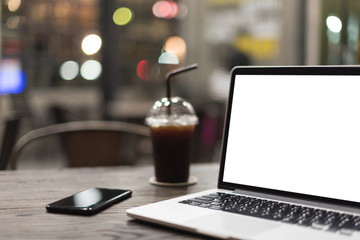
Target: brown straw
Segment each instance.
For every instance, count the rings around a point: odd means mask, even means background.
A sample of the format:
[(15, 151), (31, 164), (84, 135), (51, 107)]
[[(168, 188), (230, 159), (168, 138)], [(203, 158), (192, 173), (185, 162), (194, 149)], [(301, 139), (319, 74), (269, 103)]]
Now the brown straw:
[(171, 113), (171, 94), (170, 79), (175, 75), (188, 71), (195, 69), (199, 66), (198, 65), (197, 63), (186, 66), (187, 67), (178, 68), (167, 73), (165, 77), (166, 79), (166, 91), (167, 95), (166, 95), (168, 100), (170, 101), (170, 106), (169, 104), (167, 111), (169, 116)]

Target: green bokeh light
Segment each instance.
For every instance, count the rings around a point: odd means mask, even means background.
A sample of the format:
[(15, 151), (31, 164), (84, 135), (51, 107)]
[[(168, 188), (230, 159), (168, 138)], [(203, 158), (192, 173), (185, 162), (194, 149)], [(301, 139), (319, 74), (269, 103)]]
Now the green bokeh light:
[(131, 22), (132, 18), (133, 20), (134, 15), (131, 9), (130, 9), (126, 7), (121, 7), (116, 10), (113, 15), (113, 20), (116, 25), (122, 26), (126, 25)]

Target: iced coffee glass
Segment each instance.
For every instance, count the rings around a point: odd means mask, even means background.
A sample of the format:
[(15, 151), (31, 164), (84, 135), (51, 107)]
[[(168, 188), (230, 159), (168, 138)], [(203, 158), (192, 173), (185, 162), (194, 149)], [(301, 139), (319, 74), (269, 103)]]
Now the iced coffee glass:
[(150, 110), (146, 118), (146, 123), (150, 129), (152, 141), (155, 172), (155, 178), (152, 183), (160, 185), (184, 185), (189, 184), (189, 172), (191, 157), (191, 144), (195, 126), (199, 121), (191, 104), (185, 100), (179, 97), (173, 97), (169, 99), (167, 98), (163, 98), (155, 102), (153, 106)]

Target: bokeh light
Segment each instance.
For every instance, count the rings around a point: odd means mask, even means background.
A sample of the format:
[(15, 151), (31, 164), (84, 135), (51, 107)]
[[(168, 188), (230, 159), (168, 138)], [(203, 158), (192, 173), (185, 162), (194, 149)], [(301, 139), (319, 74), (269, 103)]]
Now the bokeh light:
[(179, 59), (174, 53), (163, 51), (158, 60), (158, 63), (161, 64), (179, 64)]
[(21, 0), (9, 0), (8, 3), (8, 8), (10, 12), (14, 12), (18, 10), (21, 5)]
[(6, 24), (9, 29), (18, 29), (25, 21), (25, 17), (21, 16), (11, 16), (7, 19)]
[(77, 62), (73, 61), (66, 61), (60, 66), (59, 73), (60, 77), (65, 80), (72, 80), (77, 77), (77, 76), (79, 73), (79, 66)]
[(90, 55), (97, 53), (101, 47), (102, 43), (102, 41), (100, 37), (98, 35), (94, 34), (90, 34), (85, 37), (82, 42), (82, 49), (85, 54)]
[(186, 44), (184, 40), (181, 37), (177, 36), (173, 36), (169, 38), (168, 38), (165, 43), (164, 45), (164, 49), (167, 53), (168, 52), (175, 54), (178, 58), (180, 60), (184, 59), (186, 54)]
[(94, 80), (98, 78), (101, 74), (102, 70), (102, 66), (101, 63), (95, 60), (90, 60), (86, 61), (82, 64), (80, 69), (80, 73), (83, 78), (87, 80)]
[(132, 20), (134, 16), (132, 10), (126, 7), (121, 7), (116, 10), (113, 15), (113, 20), (116, 25), (123, 26), (129, 24)]
[(326, 24), (328, 29), (333, 32), (335, 33), (339, 33), (342, 29), (342, 23), (340, 19), (336, 16), (331, 15), (333, 16), (328, 16), (326, 20)]
[(7, 59), (0, 62), (0, 94), (2, 95), (13, 94), (17, 94), (21, 93), (25, 90), (26, 84), (26, 77), (25, 73), (21, 70), (20, 61), (16, 59)]
[(173, 1), (169, 0), (165, 1), (159, 1), (155, 2), (153, 6), (152, 11), (154, 15), (155, 16), (159, 18), (165, 18), (170, 19), (176, 17), (178, 13), (179, 9), (177, 3)]
[(137, 74), (139, 78), (145, 81), (149, 81), (149, 62), (146, 60), (142, 60), (138, 63), (137, 68)]
[(64, 1), (59, 1), (55, 3), (55, 7), (54, 10), (55, 16), (59, 18), (63, 18), (70, 17), (72, 6), (70, 2)]

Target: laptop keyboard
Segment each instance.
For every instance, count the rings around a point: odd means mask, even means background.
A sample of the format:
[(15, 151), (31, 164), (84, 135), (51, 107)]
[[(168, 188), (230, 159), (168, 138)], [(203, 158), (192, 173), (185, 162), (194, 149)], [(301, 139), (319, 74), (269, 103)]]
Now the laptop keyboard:
[(180, 201), (180, 203), (206, 208), (239, 214), (252, 216), (276, 221), (280, 221), (292, 224), (296, 224), (326, 231), (337, 232), (348, 235), (360, 230), (360, 216), (353, 215), (337, 212), (314, 208), (291, 204), (268, 200), (234, 194), (217, 192), (208, 195)]

